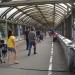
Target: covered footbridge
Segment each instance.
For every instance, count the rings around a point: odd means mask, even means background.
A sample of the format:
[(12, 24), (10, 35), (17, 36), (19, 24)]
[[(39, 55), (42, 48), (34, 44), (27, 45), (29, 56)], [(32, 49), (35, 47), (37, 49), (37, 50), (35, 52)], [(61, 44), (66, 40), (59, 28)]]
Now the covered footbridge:
[[(20, 64), (12, 65), (4, 64), (0, 64), (0, 74), (3, 75), (8, 75), (12, 74), (17, 75), (52, 75), (74, 75), (75, 61), (75, 44), (74, 46), (75, 40), (75, 1), (73, 0), (1, 0), (0, 3), (0, 38), (6, 39), (8, 30), (12, 30), (15, 36), (16, 36), (17, 41), (17, 48), (19, 51), (19, 55), (18, 59), (20, 62)], [(44, 38), (44, 39), (41, 43), (37, 44), (37, 55), (31, 55), (29, 58), (27, 55), (27, 50), (24, 54), (25, 45), (24, 38), (24, 31), (26, 28), (27, 27), (32, 27), (30, 26), (34, 26), (37, 31), (39, 29), (45, 32), (49, 30), (50, 29), (52, 29), (58, 33), (58, 40), (55, 42), (53, 42), (53, 38), (48, 36), (48, 33)]]

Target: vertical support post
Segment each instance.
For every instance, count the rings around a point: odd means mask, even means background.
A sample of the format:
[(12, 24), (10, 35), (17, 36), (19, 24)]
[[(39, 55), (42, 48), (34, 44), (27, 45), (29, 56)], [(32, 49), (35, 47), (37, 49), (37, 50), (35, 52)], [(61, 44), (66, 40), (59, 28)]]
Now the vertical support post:
[(71, 18), (72, 21), (72, 40), (75, 41), (75, 7), (73, 3), (72, 5), (72, 17), (71, 15), (72, 19)]
[(64, 37), (64, 22), (61, 23), (62, 27), (62, 34)]
[(53, 28), (54, 30), (55, 22), (55, 5), (54, 3), (54, 7), (53, 16)]
[(6, 37), (7, 39), (8, 34), (8, 30), (7, 19), (7, 13), (5, 16), (5, 21), (6, 31), (5, 29), (6, 33), (5, 31)]
[[(70, 39), (71, 39), (72, 29), (71, 16), (69, 11), (69, 7), (67, 5), (67, 12), (66, 25), (66, 37)], [(67, 35), (67, 33), (68, 33), (68, 34)]]
[(18, 36), (20, 40), (20, 26), (18, 24)]
[[(64, 24), (64, 35), (66, 38), (67, 32), (66, 26), (67, 28), (66, 21), (66, 17), (64, 14), (64, 22), (63, 20)], [(65, 12), (63, 13), (65, 14)]]

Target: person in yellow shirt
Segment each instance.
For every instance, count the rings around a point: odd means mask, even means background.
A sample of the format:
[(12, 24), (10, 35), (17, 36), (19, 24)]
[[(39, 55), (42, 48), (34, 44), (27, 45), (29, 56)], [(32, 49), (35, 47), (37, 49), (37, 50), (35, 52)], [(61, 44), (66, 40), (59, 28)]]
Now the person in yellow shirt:
[(12, 31), (8, 31), (8, 33), (7, 43), (8, 51), (8, 62), (12, 61), (11, 60), (11, 57), (13, 57), (13, 61), (16, 65), (18, 62), (17, 60), (16, 62), (16, 43), (15, 39), (16, 41), (14, 34), (13, 36)]

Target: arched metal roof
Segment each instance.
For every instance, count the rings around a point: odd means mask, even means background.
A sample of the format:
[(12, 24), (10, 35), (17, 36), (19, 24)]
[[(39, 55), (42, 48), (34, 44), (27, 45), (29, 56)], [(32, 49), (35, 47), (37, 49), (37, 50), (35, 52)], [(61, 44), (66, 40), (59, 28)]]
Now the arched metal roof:
[(36, 5), (28, 5), (20, 6), (16, 6), (12, 7), (14, 6), (10, 7), (12, 6), (8, 7), (1, 7), (0, 10), (0, 18), (3, 19), (4, 19), (5, 15), (6, 17), (6, 19), (9, 20), (16, 22), (17, 22), (21, 23), (19, 22), (26, 24), (29, 22), (29, 24), (33, 24), (34, 21), (35, 24), (39, 23), (43, 25), (44, 23), (44, 25), (48, 25), (52, 26), (53, 23), (56, 27), (64, 18), (64, 17), (68, 15), (69, 12), (70, 14), (71, 10), (71, 4), (67, 3), (63, 4), (64, 3), (59, 3), (57, 4), (50, 4)]

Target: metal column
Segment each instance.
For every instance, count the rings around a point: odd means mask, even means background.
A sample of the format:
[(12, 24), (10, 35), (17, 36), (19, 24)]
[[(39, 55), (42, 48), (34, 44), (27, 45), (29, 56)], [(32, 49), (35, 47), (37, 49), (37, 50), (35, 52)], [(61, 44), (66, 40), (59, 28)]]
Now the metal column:
[(7, 13), (5, 16), (5, 24), (6, 28), (5, 33), (7, 39), (8, 34), (8, 30), (7, 19)]
[(73, 3), (72, 6), (72, 20), (71, 18), (72, 22), (72, 38), (74, 42), (75, 40), (75, 5)]

